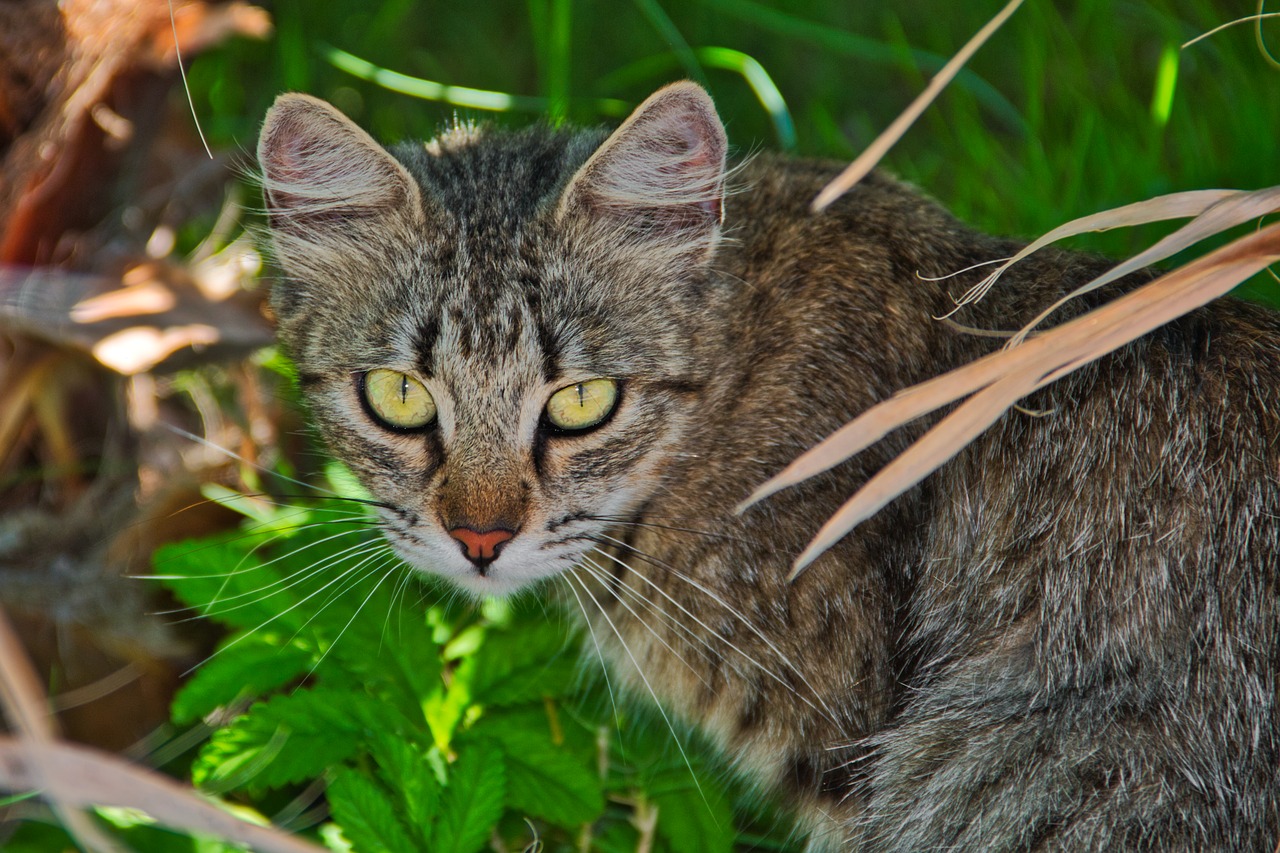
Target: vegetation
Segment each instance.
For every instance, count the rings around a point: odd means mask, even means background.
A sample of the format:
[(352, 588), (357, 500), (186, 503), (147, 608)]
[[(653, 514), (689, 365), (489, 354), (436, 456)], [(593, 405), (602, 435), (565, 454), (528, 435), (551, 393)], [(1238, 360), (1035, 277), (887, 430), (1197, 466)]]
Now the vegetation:
[[(333, 465), (308, 472), (306, 462), (282, 452), (273, 467), (307, 481), (319, 498), (298, 497), (298, 483), (248, 469), (238, 488), (208, 487), (205, 493), (246, 518), (234, 535), (169, 546), (156, 555), (156, 571), (184, 606), (226, 627), (216, 652), (188, 681), (172, 705), (175, 730), (196, 732), (201, 744), (166, 768), (260, 821), (263, 816), (333, 849), (362, 851), (591, 850), (713, 851), (802, 849), (787, 821), (743, 785), (696, 735), (641, 704), (615, 695), (571, 613), (538, 597), (473, 606), (396, 565), (362, 511), (353, 482)], [(329, 99), (383, 140), (429, 136), (457, 114), (515, 125), (538, 119), (584, 123), (616, 121), (657, 86), (679, 76), (709, 85), (739, 153), (781, 147), (799, 154), (848, 159), (875, 136), (999, 5), (910, 2), (892, 4), (726, 0), (576, 4), (566, 0), (457, 4), (281, 0), (270, 5), (277, 29), (268, 41), (234, 41), (191, 62), (187, 76), (195, 112), (213, 148), (251, 150), (260, 119), (277, 92), (298, 89)], [(1085, 0), (1071, 5), (1029, 1), (889, 156), (888, 167), (929, 190), (964, 218), (992, 231), (1033, 236), (1080, 215), (1174, 190), (1280, 185), (1280, 162), (1272, 155), (1280, 101), (1269, 95), (1275, 68), (1259, 53), (1251, 26), (1235, 27), (1181, 51), (1179, 45), (1242, 12), (1203, 0), (1154, 4)], [(100, 815), (133, 849), (211, 851), (238, 848), (157, 828), (136, 813), (103, 809)], [(1092, 236), (1077, 245), (1118, 255), (1142, 248), (1159, 232), (1138, 229)], [(12, 851), (58, 850), (69, 842), (60, 828), (31, 824), (8, 841)], [(1248, 296), (1280, 304), (1280, 288), (1264, 273), (1245, 286)], [(289, 396), (288, 368), (269, 356), (259, 360)], [(189, 222), (184, 237), (193, 248), (214, 224)]]

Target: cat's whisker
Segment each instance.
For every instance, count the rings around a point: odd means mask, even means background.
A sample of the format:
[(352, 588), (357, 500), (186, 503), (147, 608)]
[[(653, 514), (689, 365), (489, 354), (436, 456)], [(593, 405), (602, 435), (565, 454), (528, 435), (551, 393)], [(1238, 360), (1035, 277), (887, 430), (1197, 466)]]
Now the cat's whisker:
[(391, 629), (390, 622), (393, 611), (403, 614), (403, 611), (395, 606), (398, 598), (407, 594), (408, 587), (413, 581), (415, 574), (410, 568), (406, 566), (396, 556), (395, 560), (399, 565), (395, 567), (401, 569), (399, 579), (392, 589), (389, 609), (384, 622), (384, 634)]
[[(249, 529), (236, 536), (230, 537), (221, 537), (207, 543), (194, 546), (181, 554), (184, 558), (203, 551), (215, 549), (230, 543), (252, 539), (260, 535), (263, 529), (272, 525), (264, 523), (256, 528)], [(351, 516), (344, 518), (313, 522), (291, 528), (291, 533), (314, 528), (326, 528), (339, 524), (348, 523), (357, 524), (366, 530), (381, 530), (381, 524), (375, 521), (370, 521), (367, 516)], [(270, 563), (256, 565), (247, 569), (238, 568), (222, 573), (201, 573), (200, 578), (234, 577), (240, 574), (259, 570)], [(160, 573), (130, 576), (140, 580), (183, 580), (186, 576)], [(242, 558), (240, 562), (275, 543), (280, 537), (276, 536), (255, 544)], [(344, 530), (323, 541), (329, 541), (340, 536), (361, 532), (361, 530)], [(298, 553), (318, 543), (310, 543), (292, 553)], [(179, 611), (162, 611), (162, 613)]]
[(812, 696), (812, 700), (794, 690), (790, 684), (730, 643), (729, 645), (784, 686), (814, 710), (820, 712), (830, 722), (839, 724), (839, 719), (820, 693), (816, 690), (800, 668), (757, 626), (739, 610), (728, 603), (720, 596), (682, 571), (641, 551), (632, 544), (603, 533), (601, 538), (619, 547), (627, 549), (651, 564), (663, 570), (707, 596), (738, 621), (770, 650), (782, 665), (800, 680)]
[(623, 651), (631, 662), (664, 721), (700, 795), (709, 809), (710, 805), (674, 724), (661, 702), (649, 679), (607, 611), (596, 598), (586, 583), (572, 573), (566, 573), (566, 577), (576, 581), (587, 596), (592, 602), (617, 639)]
[[(648, 577), (606, 550), (594, 549), (616, 563), (653, 588), (672, 603), (682, 612), (731, 650), (789, 692), (810, 708), (835, 725), (840, 725), (832, 710), (788, 657), (771, 644), (766, 644), (785, 667), (797, 675), (812, 695), (812, 699), (799, 691), (778, 674), (690, 611)], [(693, 583), (690, 579), (669, 566), (665, 566), (632, 546), (628, 546), (638, 557), (671, 573), (674, 577), (687, 583)], [(718, 601), (736, 619), (758, 637), (762, 633), (742, 614)], [(707, 641), (699, 637), (698, 640), (709, 648)], [(696, 636), (689, 630), (689, 636)], [(618, 542), (606, 536), (612, 542)]]
[[(616, 595), (625, 592), (634, 600), (643, 603), (649, 611), (661, 617), (666, 625), (687, 641), (698, 644), (694, 649), (705, 661), (729, 663), (708, 639), (695, 631), (655, 601), (644, 596), (640, 590), (625, 584), (614, 584), (605, 569), (593, 560), (591, 564), (597, 568), (595, 573), (600, 583)], [(588, 552), (598, 554), (620, 566), (656, 590), (697, 622), (699, 621), (685, 610), (679, 603), (632, 566), (597, 545)], [(706, 625), (701, 626), (718, 639), (725, 640)], [(640, 620), (645, 627), (652, 630), (648, 624)]]
[[(229, 643), (214, 651), (204, 662), (208, 661), (232, 648), (248, 637), (306, 604), (310, 600), (325, 592), (360, 570), (365, 564), (379, 553), (386, 553), (379, 548), (361, 562), (340, 572), (332, 579), (318, 589), (312, 592), (282, 611), (273, 615), (253, 628), (238, 635)], [(324, 569), (308, 569), (306, 577), (311, 577)], [(314, 614), (304, 625), (308, 624), (315, 618)], [(195, 667), (183, 674), (188, 675)], [(325, 563), (325, 568), (332, 563)]]
[[(635, 618), (663, 647), (692, 673), (708, 690), (712, 689), (710, 684), (689, 661), (667, 642), (649, 622), (638, 613), (621, 596), (615, 596), (615, 600)], [(603, 585), (607, 585), (608, 576), (604, 569), (597, 564), (588, 556), (584, 555), (581, 567)], [(649, 611), (671, 622), (670, 616), (652, 602), (627, 587), (623, 587), (631, 592), (634, 600), (647, 606)], [(683, 627), (675, 623), (676, 627)]]
[[(574, 574), (575, 569), (571, 568), (557, 577), (563, 580), (565, 585), (574, 597), (583, 616), (583, 622), (586, 626), (600, 664), (613, 713), (613, 720), (616, 727), (620, 727), (622, 718), (610, 676), (610, 669), (595, 631), (588, 611), (573, 582), (584, 583)], [(619, 737), (622, 733), (619, 728)]]
[[(307, 567), (257, 588), (223, 598), (220, 589), (213, 599), (200, 608), (200, 616), (220, 616), (246, 606), (250, 606), (268, 596), (291, 588), (340, 562), (349, 555), (369, 546), (380, 546), (381, 542), (376, 539), (365, 539), (339, 551), (326, 554), (321, 560)], [(285, 559), (293, 558), (311, 548), (359, 531), (342, 531), (312, 543), (297, 550), (250, 568), (242, 569), (224, 576), (223, 590), (231, 576), (264, 570)], [(250, 599), (229, 607), (214, 607), (244, 598)], [(173, 613), (184, 612), (187, 608), (166, 612)]]
[[(328, 655), (335, 647), (387, 578), (395, 574), (398, 567), (393, 555), (388, 552), (383, 552), (384, 560), (379, 566), (367, 572), (356, 583), (360, 582), (386, 567), (388, 562), (386, 558), (392, 558), (391, 565), (383, 571), (382, 577), (375, 583), (370, 591), (357, 607), (343, 627), (317, 659), (309, 671), (309, 675), (313, 675)], [(349, 589), (356, 584), (352, 583), (348, 588)]]

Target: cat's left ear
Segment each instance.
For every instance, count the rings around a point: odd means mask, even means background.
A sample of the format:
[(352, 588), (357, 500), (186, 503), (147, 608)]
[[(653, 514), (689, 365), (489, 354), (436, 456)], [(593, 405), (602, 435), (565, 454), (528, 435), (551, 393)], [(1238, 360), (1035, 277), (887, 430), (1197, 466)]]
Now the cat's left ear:
[(577, 214), (609, 223), (631, 240), (707, 255), (714, 246), (723, 218), (726, 136), (711, 99), (701, 87), (691, 82), (678, 82), (655, 92), (608, 138), (571, 179), (561, 199), (558, 214), (561, 219)]

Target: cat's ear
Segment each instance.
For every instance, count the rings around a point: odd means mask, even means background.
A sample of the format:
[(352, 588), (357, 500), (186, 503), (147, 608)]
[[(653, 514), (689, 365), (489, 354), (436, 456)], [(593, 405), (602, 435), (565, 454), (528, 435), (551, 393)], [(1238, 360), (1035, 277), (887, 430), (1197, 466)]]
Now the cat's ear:
[(727, 144), (725, 132), (709, 96), (699, 85), (681, 81), (655, 92), (617, 129), (574, 175), (560, 200), (559, 215), (563, 218), (582, 213), (596, 221), (604, 220), (635, 239), (674, 248), (710, 254), (723, 220), (724, 175)]
[(278, 260), (290, 274), (303, 277), (350, 265), (341, 263), (353, 253), (366, 253), (371, 246), (392, 242), (423, 222), (422, 190), (403, 166), (363, 130), (326, 102), (300, 93), (279, 96), (267, 114), (257, 147), (264, 197)]

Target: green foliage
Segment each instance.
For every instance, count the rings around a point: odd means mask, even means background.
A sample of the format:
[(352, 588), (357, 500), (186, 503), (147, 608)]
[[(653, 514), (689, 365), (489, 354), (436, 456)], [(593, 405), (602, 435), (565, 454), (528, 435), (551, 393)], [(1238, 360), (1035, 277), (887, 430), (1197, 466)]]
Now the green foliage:
[(395, 561), (363, 515), (363, 508), (334, 500), (273, 508), (223, 493), (219, 500), (248, 514), (245, 531), (235, 537), (170, 546), (157, 553), (157, 568), (180, 601), (230, 629), (211, 660), (197, 670), (174, 701), (175, 723), (219, 720), (191, 764), (190, 777), (198, 787), (269, 815), (274, 804), (323, 781), (331, 828), (322, 833), (330, 843), (367, 853), (425, 850), (473, 853), (497, 838), (517, 850), (537, 840), (547, 849), (610, 850), (619, 838), (638, 844), (637, 814), (656, 816), (649, 837), (655, 851), (731, 850), (738, 834), (730, 804), (739, 795), (683, 732), (618, 713), (603, 695), (597, 671), (582, 656), (572, 621), (548, 601), (490, 602), (477, 609), (440, 595)]

